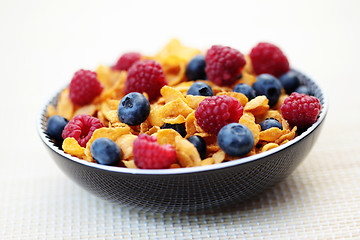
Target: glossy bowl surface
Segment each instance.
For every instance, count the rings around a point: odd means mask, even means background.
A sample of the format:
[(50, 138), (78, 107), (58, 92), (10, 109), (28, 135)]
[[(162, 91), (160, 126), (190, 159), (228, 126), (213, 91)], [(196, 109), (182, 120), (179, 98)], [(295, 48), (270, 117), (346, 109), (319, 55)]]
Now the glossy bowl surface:
[(172, 212), (190, 212), (217, 208), (236, 203), (246, 200), (256, 195), (287, 177), (309, 153), (321, 130), (328, 108), (328, 101), (322, 90), (317, 83), (301, 73), (297, 72), (302, 82), (308, 86), (312, 94), (319, 99), (323, 107), (319, 117), (318, 121), (294, 139), (285, 144), (265, 152), (248, 157), (213, 165), (198, 167), (176, 169), (154, 170), (132, 169), (106, 166), (81, 160), (63, 152), (46, 134), (46, 125), (47, 121), (46, 112), (48, 104), (56, 104), (59, 93), (50, 100), (42, 109), (38, 121), (38, 133), (58, 166), (72, 179), (82, 187), (102, 198), (115, 203), (145, 211)]

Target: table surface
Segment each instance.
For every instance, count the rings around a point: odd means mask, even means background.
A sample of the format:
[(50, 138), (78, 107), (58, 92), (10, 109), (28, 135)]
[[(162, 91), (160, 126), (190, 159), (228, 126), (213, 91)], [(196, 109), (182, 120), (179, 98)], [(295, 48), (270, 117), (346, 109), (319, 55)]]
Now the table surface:
[[(219, 1), (98, 1), (15, 1), (5, 0), (1, 2), (0, 15), (1, 116), (0, 183), (0, 239), (94, 239), (99, 238), (148, 239), (208, 239), (341, 239), (360, 239), (360, 156), (359, 91), (360, 87), (358, 74), (360, 33), (359, 1), (300, 1), (296, 3), (285, 1), (223, 1), (220, 6)], [(325, 90), (330, 100), (329, 112), (320, 137), (309, 155), (287, 179), (261, 194), (237, 206), (209, 213), (193, 214), (172, 214), (144, 213), (111, 204), (88, 193), (66, 177), (50, 158), (36, 132), (35, 124), (38, 112), (48, 98), (68, 82), (75, 71), (81, 68), (93, 69), (100, 64), (112, 64), (123, 52), (134, 50), (152, 55), (174, 36), (187, 45), (205, 49), (214, 44), (228, 45), (247, 53), (259, 41), (273, 42), (284, 50), (292, 66), (303, 71), (318, 81)]]

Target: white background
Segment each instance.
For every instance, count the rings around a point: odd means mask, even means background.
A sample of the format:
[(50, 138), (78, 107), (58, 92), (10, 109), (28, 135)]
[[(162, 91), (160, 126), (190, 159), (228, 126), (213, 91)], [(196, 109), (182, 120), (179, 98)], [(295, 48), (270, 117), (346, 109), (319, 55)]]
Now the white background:
[[(32, 208), (39, 212), (41, 208), (31, 198), (36, 196), (12, 191), (21, 187), (25, 181), (35, 188), (38, 182), (51, 182), (55, 178), (65, 178), (48, 155), (37, 134), (35, 124), (40, 110), (45, 102), (57, 91), (69, 82), (74, 72), (82, 68), (94, 70), (99, 64), (113, 64), (122, 53), (133, 50), (150, 55), (156, 53), (172, 38), (179, 38), (182, 43), (205, 50), (213, 44), (227, 45), (236, 48), (245, 54), (260, 41), (269, 41), (281, 47), (287, 56), (292, 66), (315, 78), (325, 90), (330, 99), (330, 109), (323, 135), (325, 139), (328, 130), (339, 129), (339, 137), (343, 132), (341, 128), (351, 131), (359, 131), (358, 119), (360, 110), (359, 89), (360, 1), (337, 1), (333, 0), (321, 1), (185, 1), (57, 1), (22, 1), (0, 0), (0, 122), (0, 191), (10, 194), (0, 198), (5, 205), (8, 212), (4, 213), (5, 207), (0, 208), (0, 218), (4, 223), (17, 208), (26, 206), (31, 222)], [(38, 191), (44, 199), (50, 194), (49, 189), (39, 187)], [(67, 200), (60, 198), (50, 204), (55, 207)], [(13, 216), (12, 222), (24, 221)], [(22, 227), (30, 227), (22, 222)]]

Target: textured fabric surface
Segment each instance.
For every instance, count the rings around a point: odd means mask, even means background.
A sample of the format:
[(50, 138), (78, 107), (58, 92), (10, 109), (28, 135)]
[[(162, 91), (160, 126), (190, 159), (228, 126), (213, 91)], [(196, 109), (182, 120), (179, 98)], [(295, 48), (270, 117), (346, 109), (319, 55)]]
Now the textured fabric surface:
[[(0, 27), (2, 35), (0, 42), (1, 89), (0, 100), (1, 117), (0, 146), (0, 239), (227, 239), (360, 239), (360, 127), (358, 61), (360, 34), (358, 26), (360, 5), (358, 1), (301, 1), (295, 7), (285, 1), (234, 1), (229, 5), (219, 6), (218, 1), (184, 1), (174, 9), (173, 1), (150, 1), (103, 4), (87, 1), (21, 1), (4, 0), (0, 9)], [(143, 213), (106, 202), (92, 195), (75, 184), (56, 166), (37, 135), (35, 123), (40, 106), (55, 92), (69, 82), (73, 73), (81, 68), (92, 69), (100, 63), (115, 61), (120, 53), (130, 50), (137, 50), (151, 54), (157, 50), (172, 37), (178, 37), (190, 46), (208, 47), (212, 44), (223, 44), (238, 48), (245, 53), (259, 41), (267, 40), (280, 45), (288, 56), (291, 64), (313, 77), (323, 86), (330, 101), (328, 114), (318, 141), (308, 156), (288, 178), (274, 187), (243, 203), (216, 211), (196, 214), (173, 214)], [(190, 15), (200, 17), (202, 26), (201, 32)], [(152, 2), (158, 2), (162, 7), (154, 8)], [(144, 26), (143, 19), (147, 19), (148, 25)], [(136, 21), (134, 13), (141, 17)], [(160, 28), (149, 28), (156, 25)]]

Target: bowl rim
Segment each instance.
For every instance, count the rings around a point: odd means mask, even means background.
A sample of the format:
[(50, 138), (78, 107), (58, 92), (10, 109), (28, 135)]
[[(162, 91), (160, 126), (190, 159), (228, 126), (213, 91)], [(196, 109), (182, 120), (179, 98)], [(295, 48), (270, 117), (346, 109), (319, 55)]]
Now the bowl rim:
[[(37, 120), (37, 129), (41, 139), (52, 151), (67, 159), (82, 165), (114, 173), (118, 173), (136, 175), (167, 175), (190, 174), (218, 170), (249, 163), (265, 158), (283, 150), (295, 144), (310, 135), (324, 120), (328, 111), (328, 99), (323, 87), (319, 83), (315, 81), (306, 74), (306, 75), (301, 71), (293, 69), (304, 76), (316, 85), (319, 89), (322, 95), (323, 101), (321, 112), (317, 121), (298, 136), (292, 140), (282, 145), (264, 152), (249, 156), (218, 164), (185, 168), (161, 169), (137, 169), (113, 166), (102, 165), (97, 163), (89, 162), (70, 155), (61, 150), (50, 141), (50, 139), (42, 128), (42, 119), (47, 108), (51, 101), (47, 100), (40, 110)], [(58, 90), (52, 97), (56, 96), (59, 92)]]

